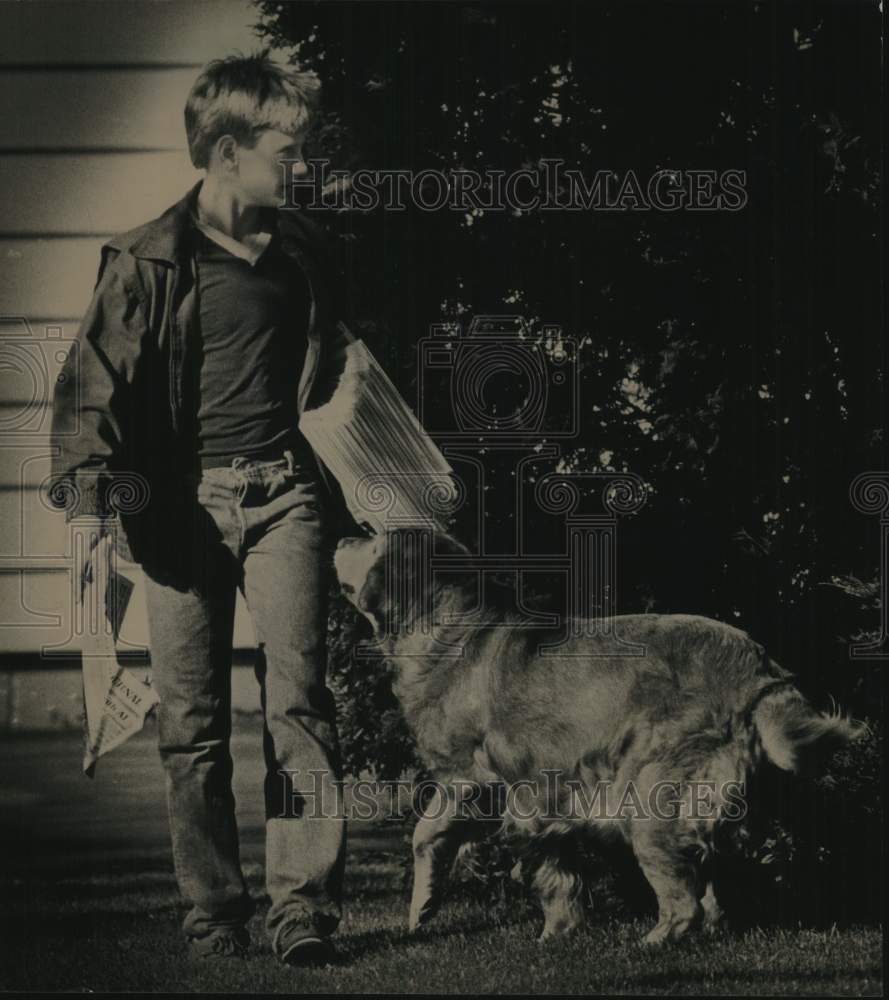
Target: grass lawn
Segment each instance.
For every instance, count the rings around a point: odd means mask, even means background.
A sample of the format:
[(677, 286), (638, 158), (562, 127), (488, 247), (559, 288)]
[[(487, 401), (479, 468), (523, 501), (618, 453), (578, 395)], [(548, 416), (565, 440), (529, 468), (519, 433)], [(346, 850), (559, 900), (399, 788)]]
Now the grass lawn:
[[(100, 762), (94, 782), (79, 775), (80, 746), (78, 734), (8, 738), (2, 742), (4, 766), (0, 782), (0, 828), (3, 836), (1, 990), (399, 993), (408, 992), (495, 993), (692, 994), (881, 995), (882, 936), (879, 928), (749, 930), (708, 939), (697, 937), (656, 952), (638, 944), (651, 921), (629, 918), (607, 906), (594, 915), (587, 930), (561, 941), (537, 944), (541, 922), (530, 907), (491, 908), (467, 898), (453, 898), (429, 927), (414, 938), (406, 933), (407, 904), (403, 886), (404, 831), (397, 823), (351, 824), (345, 915), (337, 937), (338, 961), (326, 969), (289, 970), (275, 964), (263, 935), (260, 911), (253, 922), (254, 952), (250, 959), (210, 962), (189, 956), (179, 929), (182, 911), (172, 874), (161, 773), (151, 728)], [(256, 899), (263, 900), (260, 756), (256, 734), (245, 729), (235, 737), (236, 784), (245, 874)]]

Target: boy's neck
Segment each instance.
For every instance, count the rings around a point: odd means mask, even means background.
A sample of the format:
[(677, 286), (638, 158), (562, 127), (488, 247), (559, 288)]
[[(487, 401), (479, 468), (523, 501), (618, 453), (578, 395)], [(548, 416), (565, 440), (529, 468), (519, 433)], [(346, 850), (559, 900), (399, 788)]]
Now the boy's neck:
[(260, 205), (245, 205), (231, 189), (217, 178), (208, 173), (201, 186), (198, 196), (196, 211), (198, 218), (202, 221), (239, 241), (260, 231), (262, 217)]

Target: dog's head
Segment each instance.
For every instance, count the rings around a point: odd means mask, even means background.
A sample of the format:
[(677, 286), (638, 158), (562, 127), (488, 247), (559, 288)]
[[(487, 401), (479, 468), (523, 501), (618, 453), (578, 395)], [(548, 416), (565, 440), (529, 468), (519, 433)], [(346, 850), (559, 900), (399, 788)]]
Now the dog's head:
[(368, 537), (344, 537), (338, 544), (334, 557), (334, 567), (343, 592), (359, 611), (367, 617), (378, 633), (387, 627), (395, 628), (415, 615), (424, 604), (425, 589), (429, 584), (428, 560), (433, 556), (453, 554), (469, 555), (469, 549), (450, 534), (440, 531), (429, 533), (399, 527)]

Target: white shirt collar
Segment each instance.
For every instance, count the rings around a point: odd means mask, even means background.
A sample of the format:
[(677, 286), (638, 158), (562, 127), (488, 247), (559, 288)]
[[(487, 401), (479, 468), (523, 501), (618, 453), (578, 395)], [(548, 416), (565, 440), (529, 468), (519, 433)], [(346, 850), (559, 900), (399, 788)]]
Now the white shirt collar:
[(242, 242), (236, 239), (201, 220), (193, 213), (192, 218), (197, 228), (212, 241), (235, 256), (248, 262), (252, 267), (256, 264), (271, 241), (271, 233), (265, 231), (249, 235)]

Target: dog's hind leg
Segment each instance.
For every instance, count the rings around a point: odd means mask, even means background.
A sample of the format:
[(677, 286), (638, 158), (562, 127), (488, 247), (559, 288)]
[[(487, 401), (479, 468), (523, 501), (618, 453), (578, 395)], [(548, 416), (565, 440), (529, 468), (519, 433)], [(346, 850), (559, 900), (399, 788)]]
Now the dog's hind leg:
[(701, 891), (700, 865), (691, 857), (688, 845), (683, 845), (675, 830), (655, 828), (644, 829), (640, 823), (633, 832), (632, 844), (638, 861), (657, 898), (659, 911), (658, 923), (644, 939), (644, 943), (653, 945), (676, 940), (701, 922), (704, 911), (699, 898)]
[(429, 920), (439, 908), (443, 889), (460, 846), (480, 833), (480, 823), (462, 808), (464, 796), (462, 787), (438, 784), (413, 832), (413, 856), (414, 862), (413, 885), (408, 927), (412, 932)]

